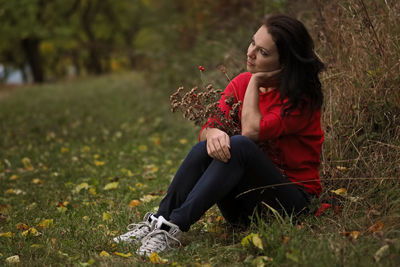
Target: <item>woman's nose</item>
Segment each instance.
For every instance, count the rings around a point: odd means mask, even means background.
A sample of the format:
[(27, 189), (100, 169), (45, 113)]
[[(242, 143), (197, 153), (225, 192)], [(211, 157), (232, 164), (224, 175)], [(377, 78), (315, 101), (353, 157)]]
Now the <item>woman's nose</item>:
[(254, 54), (255, 49), (250, 46), (248, 49), (247, 54), (247, 56), (251, 58), (255, 58), (255, 52)]

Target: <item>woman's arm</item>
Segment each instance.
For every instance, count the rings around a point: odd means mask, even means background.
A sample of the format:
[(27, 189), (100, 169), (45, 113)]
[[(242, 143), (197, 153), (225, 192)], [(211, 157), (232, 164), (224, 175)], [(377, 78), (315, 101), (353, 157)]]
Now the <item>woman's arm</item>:
[(247, 87), (243, 103), (241, 118), (241, 124), (242, 130), (241, 134), (255, 141), (258, 141), (259, 131), (259, 126), (262, 115), (259, 106), (259, 84), (256, 78), (256, 75), (253, 75), (251, 78)]
[(279, 70), (270, 72), (260, 72), (253, 74), (251, 78), (247, 87), (243, 102), (243, 105), (241, 117), (242, 135), (247, 137), (257, 142), (259, 138), (260, 122), (262, 115), (259, 106), (259, 88), (262, 86), (267, 88), (271, 86), (277, 86), (277, 74), (281, 71)]

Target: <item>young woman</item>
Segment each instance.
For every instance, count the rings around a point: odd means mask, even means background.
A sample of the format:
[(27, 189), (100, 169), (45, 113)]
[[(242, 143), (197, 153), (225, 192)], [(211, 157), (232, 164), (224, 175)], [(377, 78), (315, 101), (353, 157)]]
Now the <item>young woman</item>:
[[(319, 195), (321, 188), (318, 172), (323, 135), (320, 122), (320, 111), (323, 100), (320, 81), (318, 75), (324, 66), (315, 53), (312, 39), (304, 26), (300, 21), (284, 15), (271, 15), (264, 18), (263, 24), (253, 36), (247, 52), (247, 72), (239, 75), (228, 84), (220, 101), (220, 109), (229, 115), (230, 106), (225, 103), (225, 96), (235, 96), (235, 100), (243, 102), (239, 115), (241, 123), (241, 135), (229, 137), (224, 131), (217, 128), (218, 122), (211, 119), (202, 128), (199, 135), (200, 142), (193, 147), (179, 168), (156, 214), (147, 213), (141, 223), (128, 225), (128, 232), (115, 238), (114, 242), (142, 242), (137, 254), (149, 255), (153, 252), (160, 252), (180, 244), (179, 239), (182, 231), (186, 231), (211, 207), (216, 203), (227, 222), (237, 225), (248, 225), (253, 212), (267, 205), (286, 214), (297, 214), (307, 209), (310, 197)], [(268, 144), (267, 149), (261, 150), (257, 144), (261, 142)]]

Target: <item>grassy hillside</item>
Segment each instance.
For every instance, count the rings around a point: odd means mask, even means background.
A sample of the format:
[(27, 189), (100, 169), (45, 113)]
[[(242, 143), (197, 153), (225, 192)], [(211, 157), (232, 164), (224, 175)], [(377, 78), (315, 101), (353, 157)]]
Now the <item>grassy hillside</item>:
[[(147, 210), (153, 210), (164, 193), (176, 169), (191, 145), (196, 142), (197, 129), (168, 112), (168, 93), (148, 88), (140, 75), (132, 73), (73, 82), (26, 88), (2, 99), (0, 107), (1, 129), (1, 161), (0, 178), (1, 190), (0, 259), (3, 263), (10, 256), (19, 255), (22, 265), (88, 264), (109, 265), (152, 264), (149, 259), (140, 258), (134, 254), (135, 246), (115, 245), (111, 242), (112, 237), (125, 230), (126, 224), (139, 220)], [(238, 232), (221, 220), (219, 212), (214, 208), (183, 237), (184, 248), (160, 256), (174, 266), (199, 265), (242, 265), (242, 261), (250, 266), (271, 258), (273, 264), (325, 265), (352, 264), (372, 265), (377, 251), (383, 247), (384, 255), (379, 261), (390, 264), (399, 261), (398, 214), (397, 183), (372, 180), (369, 187), (362, 190), (362, 194), (354, 190), (341, 199), (340, 210), (331, 210), (317, 218), (309, 217), (296, 224), (288, 218), (282, 220), (274, 217), (254, 224), (251, 229)], [(240, 241), (251, 232), (262, 238), (263, 250), (252, 245), (244, 247)], [(105, 251), (111, 256), (101, 257), (101, 251)], [(377, 223), (376, 230), (368, 230)], [(124, 257), (113, 253), (124, 253)]]

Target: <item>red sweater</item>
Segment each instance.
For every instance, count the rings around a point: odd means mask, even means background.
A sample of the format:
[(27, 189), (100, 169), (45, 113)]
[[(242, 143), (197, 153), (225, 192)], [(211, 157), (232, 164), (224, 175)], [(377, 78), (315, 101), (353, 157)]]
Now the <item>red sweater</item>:
[[(259, 136), (259, 142), (268, 141), (270, 147), (265, 152), (278, 168), (293, 182), (302, 187), (311, 194), (319, 196), (321, 190), (321, 186), (319, 178), (319, 171), (321, 147), (323, 142), (323, 132), (321, 127), (319, 110), (310, 115), (306, 108), (304, 111), (296, 109), (287, 116), (282, 118), (281, 112), (283, 104), (280, 99), (278, 90), (273, 90), (265, 93), (260, 93), (259, 105), (262, 116), (260, 121)], [(239, 100), (243, 102), (245, 93), (252, 74), (247, 72), (241, 74), (236, 77), (229, 83), (224, 92), (219, 105), (222, 111), (228, 114), (231, 107), (225, 103), (225, 96), (235, 96), (235, 101)], [(207, 123), (203, 125), (201, 131), (208, 126), (212, 119), (210, 119)], [(241, 108), (240, 106), (239, 119), (241, 116)]]

